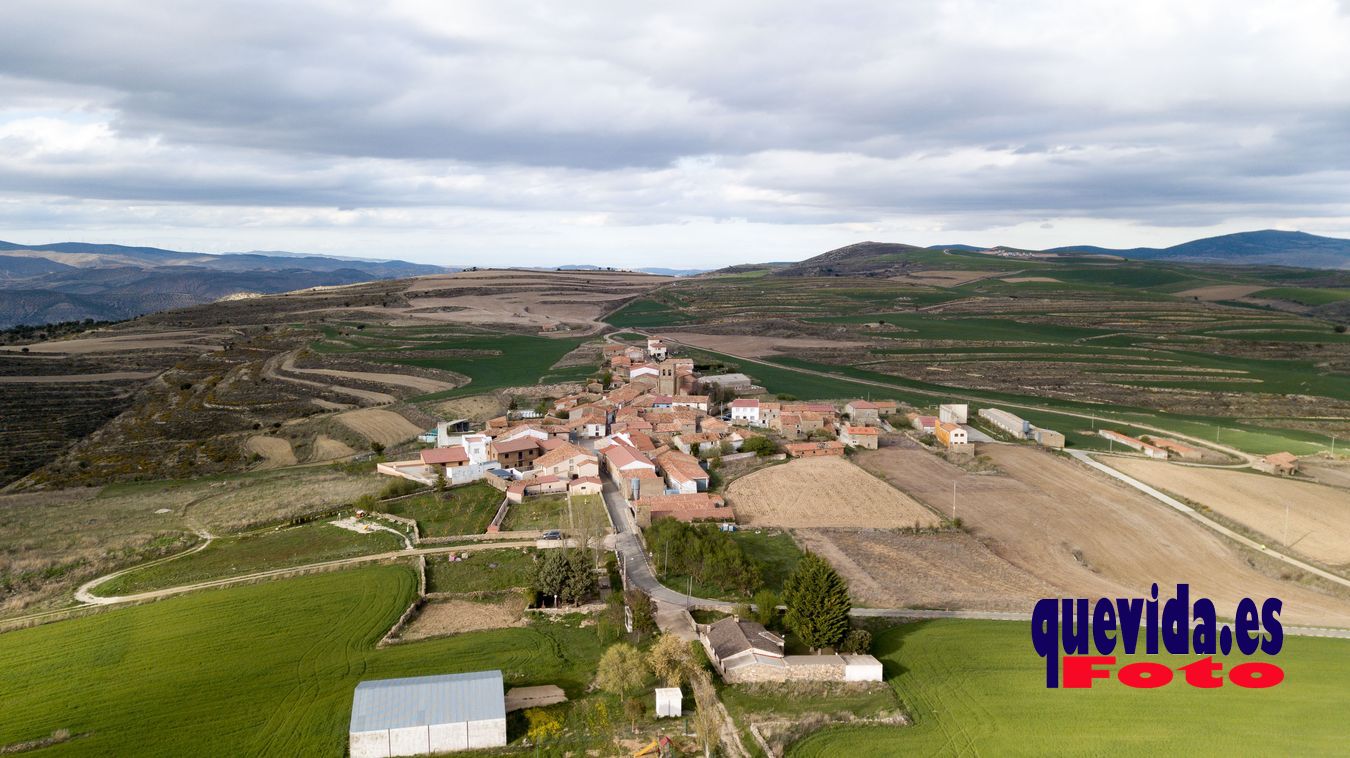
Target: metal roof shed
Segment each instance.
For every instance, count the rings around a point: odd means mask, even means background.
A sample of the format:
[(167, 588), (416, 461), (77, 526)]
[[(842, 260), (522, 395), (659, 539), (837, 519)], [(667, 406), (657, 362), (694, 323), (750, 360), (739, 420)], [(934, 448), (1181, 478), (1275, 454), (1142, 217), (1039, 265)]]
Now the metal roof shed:
[(500, 670), (360, 682), (355, 689), (349, 733), (349, 745), (351, 758), (391, 758), (395, 756), (425, 755), (460, 750), (503, 746), (507, 744), (503, 679)]

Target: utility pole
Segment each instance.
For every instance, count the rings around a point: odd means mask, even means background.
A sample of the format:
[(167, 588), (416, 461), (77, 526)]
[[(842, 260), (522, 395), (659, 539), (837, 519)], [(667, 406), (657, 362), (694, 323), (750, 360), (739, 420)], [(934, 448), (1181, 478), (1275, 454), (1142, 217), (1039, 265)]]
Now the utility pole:
[(1285, 505), (1284, 536), (1284, 544), (1287, 548), (1289, 544), (1288, 539), (1289, 513), (1290, 508), (1288, 500), (1286, 498)]
[(957, 514), (957, 484), (956, 480), (952, 480), (952, 499), (953, 521), (955, 521)]

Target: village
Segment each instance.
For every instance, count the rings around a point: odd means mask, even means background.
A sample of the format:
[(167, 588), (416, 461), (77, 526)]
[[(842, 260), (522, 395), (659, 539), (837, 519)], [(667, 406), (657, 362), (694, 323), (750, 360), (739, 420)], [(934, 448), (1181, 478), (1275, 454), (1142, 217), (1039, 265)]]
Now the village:
[[(668, 521), (713, 525), (723, 531), (745, 528), (716, 479), (720, 468), (743, 461), (757, 468), (794, 459), (843, 458), (857, 451), (877, 450), (881, 436), (907, 430), (953, 462), (974, 459), (976, 444), (995, 439), (971, 423), (969, 404), (943, 403), (932, 416), (890, 400), (852, 400), (841, 403), (771, 398), (742, 373), (698, 374), (694, 358), (680, 356), (658, 337), (641, 342), (607, 340), (601, 350), (603, 365), (584, 390), (549, 400), (537, 409), (508, 411), (473, 429), (467, 419), (442, 421), (424, 435), (418, 458), (378, 463), (377, 472), (441, 490), (483, 482), (500, 491), (501, 503), (487, 533), (498, 533), (509, 511), (537, 499), (603, 497), (610, 523), (601, 545), (616, 555), (623, 586), (649, 595), (652, 620), (661, 632), (697, 645), (726, 686), (772, 683), (837, 682), (846, 685), (883, 682), (883, 664), (844, 629), (823, 649), (804, 650), (768, 624), (779, 609), (705, 601), (662, 586), (653, 571), (652, 527)], [(350, 746), (352, 756), (408, 755), (507, 745), (506, 713), (532, 704), (559, 702), (561, 690), (535, 687), (529, 692), (503, 689), (500, 671), (363, 683), (356, 691)], [(1057, 450), (1064, 446), (1063, 434), (1036, 427), (1007, 411), (986, 407), (977, 413), (985, 428), (1003, 438)], [(678, 677), (649, 693), (656, 716), (680, 716), (686, 697)], [(542, 533), (539, 548), (594, 547), (593, 537), (564, 527)], [(460, 704), (411, 724), (406, 716), (426, 702)], [(669, 743), (657, 740), (636, 755), (664, 752)], [(634, 608), (625, 608), (626, 630), (633, 633)], [(698, 689), (697, 676), (685, 675), (686, 686)], [(692, 697), (698, 708), (711, 707)]]

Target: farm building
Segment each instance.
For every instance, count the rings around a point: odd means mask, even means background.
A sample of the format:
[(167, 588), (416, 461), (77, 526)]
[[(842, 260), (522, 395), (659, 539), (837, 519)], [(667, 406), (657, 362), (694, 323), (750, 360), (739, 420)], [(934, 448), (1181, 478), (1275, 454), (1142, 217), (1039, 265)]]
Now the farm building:
[(911, 423), (915, 430), (925, 434), (930, 434), (934, 433), (938, 422), (938, 418), (934, 416), (928, 416), (916, 414), (912, 414), (911, 419)]
[(789, 456), (798, 458), (828, 456), (843, 456), (845, 449), (845, 444), (836, 440), (820, 442), (809, 442), (789, 443), (783, 446)]
[(1026, 439), (1030, 433), (1031, 425), (1025, 420), (1009, 412), (994, 408), (983, 408), (978, 413), (979, 417), (987, 421), (1004, 432), (1017, 439)]
[(699, 638), (710, 660), (726, 682), (845, 681), (883, 681), (883, 667), (879, 660), (870, 655), (784, 655), (784, 639), (769, 632), (759, 623), (728, 617), (708, 625), (698, 626)]
[(855, 400), (846, 404), (844, 410), (854, 424), (861, 425), (877, 425), (881, 422), (877, 405), (869, 401)]
[(1203, 452), (1198, 448), (1170, 439), (1164, 438), (1150, 437), (1149, 441), (1156, 446), (1165, 450), (1169, 453), (1169, 456), (1181, 459), (1194, 461), (1203, 459)]
[(1033, 438), (1037, 444), (1048, 448), (1057, 449), (1062, 449), (1065, 445), (1065, 439), (1063, 434), (1052, 430), (1035, 427), (1032, 431)]
[(1298, 472), (1298, 459), (1293, 455), (1287, 452), (1281, 452), (1265, 456), (1253, 463), (1253, 467), (1260, 471), (1280, 475), (1292, 475)]
[(735, 513), (722, 496), (712, 493), (702, 492), (698, 493), (664, 494), (643, 497), (632, 502), (630, 507), (639, 526), (646, 527), (655, 521), (668, 518), (690, 523), (697, 521), (735, 521)]
[(349, 733), (349, 747), (351, 758), (383, 758), (395, 756), (427, 755), (445, 752), (506, 746), (507, 738), (503, 679), (500, 671), (478, 672), (360, 682), (355, 689)]
[(1168, 452), (1164, 449), (1112, 430), (1100, 430), (1098, 435), (1114, 442), (1144, 453), (1147, 457), (1165, 460), (1169, 457)]
[(879, 435), (876, 428), (865, 426), (843, 426), (840, 431), (839, 440), (845, 444), (850, 446), (874, 450), (878, 448)]
[(705, 391), (711, 389), (720, 389), (735, 392), (750, 392), (755, 388), (751, 379), (748, 375), (741, 373), (730, 373), (720, 375), (704, 376), (699, 379), (699, 386)]
[(968, 404), (943, 404), (939, 406), (939, 421), (956, 424), (964, 424), (968, 422)]

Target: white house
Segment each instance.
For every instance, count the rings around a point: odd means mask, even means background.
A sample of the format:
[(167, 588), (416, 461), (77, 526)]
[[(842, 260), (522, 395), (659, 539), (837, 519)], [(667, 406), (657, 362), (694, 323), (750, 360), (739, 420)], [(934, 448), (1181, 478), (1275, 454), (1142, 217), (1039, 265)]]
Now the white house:
[(760, 413), (760, 405), (757, 399), (738, 398), (730, 403), (728, 407), (731, 414), (731, 421), (753, 425), (762, 425)]
[(499, 747), (507, 745), (506, 716), (502, 674), (498, 671), (478, 672), (360, 682), (355, 688), (349, 732), (349, 753), (352, 758), (391, 758), (395, 756), (429, 755), (453, 751)]

